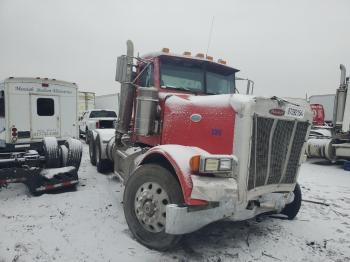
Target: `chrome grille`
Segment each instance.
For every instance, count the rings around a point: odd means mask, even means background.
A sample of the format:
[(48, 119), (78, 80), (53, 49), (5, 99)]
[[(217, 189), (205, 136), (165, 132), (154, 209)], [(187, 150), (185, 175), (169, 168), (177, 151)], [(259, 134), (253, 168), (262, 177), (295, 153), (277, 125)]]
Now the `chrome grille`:
[(255, 115), (253, 119), (253, 126), (249, 172), (248, 183), (248, 190), (265, 185), (285, 183), (294, 183), (297, 174), (299, 161), (302, 151), (302, 147), (305, 139), (309, 124), (306, 122), (300, 122), (292, 120), (282, 120), (262, 117)]

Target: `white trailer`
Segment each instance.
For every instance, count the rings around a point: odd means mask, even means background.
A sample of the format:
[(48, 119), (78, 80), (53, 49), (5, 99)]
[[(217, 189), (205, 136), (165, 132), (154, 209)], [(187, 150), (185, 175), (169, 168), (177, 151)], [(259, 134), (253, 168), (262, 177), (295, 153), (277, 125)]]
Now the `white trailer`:
[(4, 152), (17, 151), (30, 148), (37, 149), (41, 147), (41, 142), (44, 137), (51, 136), (56, 138), (61, 143), (69, 137), (78, 138), (79, 136), (77, 121), (78, 104), (77, 101), (77, 84), (45, 78), (17, 78), (10, 77), (0, 83), (0, 151)]
[(78, 91), (78, 114), (80, 116), (82, 116), (84, 112), (90, 110), (95, 109), (95, 93), (93, 92)]
[(112, 110), (118, 113), (119, 109), (119, 93), (115, 93), (113, 94), (97, 96), (95, 98), (95, 108), (97, 109), (101, 109)]

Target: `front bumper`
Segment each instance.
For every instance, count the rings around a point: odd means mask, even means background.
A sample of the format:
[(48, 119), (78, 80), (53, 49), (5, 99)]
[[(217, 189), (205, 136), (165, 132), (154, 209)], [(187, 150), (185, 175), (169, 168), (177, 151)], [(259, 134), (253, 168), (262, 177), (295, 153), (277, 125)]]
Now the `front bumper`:
[(215, 182), (216, 187), (212, 187), (207, 183), (200, 183), (194, 181), (194, 188), (197, 192), (200, 191), (202, 196), (207, 196), (206, 200), (209, 201), (209, 205), (201, 209), (185, 206), (179, 206), (175, 204), (170, 204), (166, 206), (166, 226), (165, 231), (170, 234), (180, 235), (193, 232), (213, 222), (226, 218), (230, 218), (231, 220), (238, 221), (249, 219), (266, 212), (274, 212), (279, 213), (286, 205), (294, 200), (294, 193), (269, 193), (256, 197), (251, 205), (247, 202), (242, 203), (237, 200), (238, 192), (234, 190), (233, 185), (227, 186), (227, 179), (224, 185), (225, 180), (218, 181)]

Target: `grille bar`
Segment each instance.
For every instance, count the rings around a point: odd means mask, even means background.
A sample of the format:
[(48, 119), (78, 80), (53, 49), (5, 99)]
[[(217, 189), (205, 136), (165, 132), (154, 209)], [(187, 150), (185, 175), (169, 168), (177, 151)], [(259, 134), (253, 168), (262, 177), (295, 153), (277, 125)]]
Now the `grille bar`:
[(286, 156), (286, 160), (284, 164), (282, 174), (280, 179), (279, 181), (279, 185), (283, 180), (284, 178), (286, 173), (287, 167), (290, 157), (292, 146), (293, 146), (294, 138), (297, 126), (297, 121), (295, 121), (290, 141), (288, 147), (287, 155)]
[(253, 119), (253, 124), (251, 142), (251, 149), (248, 182), (248, 190), (265, 185), (287, 183), (294, 183), (296, 178), (297, 173), (299, 166), (299, 161), (306, 134), (309, 126), (308, 122), (302, 122), (294, 120), (273, 119), (259, 116), (256, 114)]
[(271, 129), (269, 139), (268, 157), (267, 168), (265, 182), (264, 184), (266, 185), (268, 181), (270, 171), (271, 167), (271, 157), (272, 145), (273, 139), (277, 124), (277, 119), (274, 119)]

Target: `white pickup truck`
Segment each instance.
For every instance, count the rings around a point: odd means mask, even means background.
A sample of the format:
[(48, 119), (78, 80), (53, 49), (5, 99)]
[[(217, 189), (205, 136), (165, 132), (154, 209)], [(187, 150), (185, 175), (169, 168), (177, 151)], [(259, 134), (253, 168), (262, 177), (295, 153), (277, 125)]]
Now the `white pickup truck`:
[(117, 119), (117, 115), (115, 111), (111, 110), (93, 109), (94, 110), (89, 110), (84, 112), (82, 116), (79, 119), (79, 130), (80, 136), (84, 136), (87, 143), (89, 142), (89, 131), (96, 129), (114, 128), (114, 123)]

